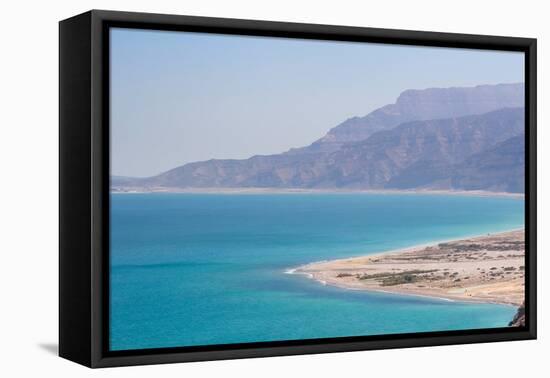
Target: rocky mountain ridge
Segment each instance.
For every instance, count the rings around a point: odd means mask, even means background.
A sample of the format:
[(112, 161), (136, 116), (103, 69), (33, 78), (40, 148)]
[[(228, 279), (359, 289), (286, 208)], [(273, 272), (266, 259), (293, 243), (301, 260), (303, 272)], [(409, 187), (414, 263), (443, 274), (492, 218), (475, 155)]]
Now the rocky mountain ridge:
[(381, 108), (364, 117), (353, 118), (332, 129), (323, 137), (309, 146), (274, 155), (259, 155), (246, 159), (217, 159), (186, 164), (153, 177), (142, 179), (112, 178), (112, 190), (126, 190), (133, 187), (142, 190), (157, 190), (165, 188), (272, 188), (339, 189), (395, 189), (399, 190), (422, 189), (481, 190), (519, 192), (524, 190), (524, 167), (525, 163), (523, 89), (523, 84), (504, 84), (503, 85), (404, 91), (395, 103)]

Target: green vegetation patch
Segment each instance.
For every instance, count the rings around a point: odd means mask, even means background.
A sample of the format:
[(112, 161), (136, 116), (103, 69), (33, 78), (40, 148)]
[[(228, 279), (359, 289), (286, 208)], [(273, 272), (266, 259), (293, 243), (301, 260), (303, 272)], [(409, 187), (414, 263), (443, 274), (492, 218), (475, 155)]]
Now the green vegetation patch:
[(381, 283), (381, 286), (393, 286), (397, 285), (417, 282), (428, 277), (423, 276), (438, 271), (438, 269), (433, 269), (431, 270), (413, 270), (405, 271), (397, 273), (388, 273), (364, 274), (357, 278), (360, 280), (374, 279)]
[(340, 278), (353, 276), (353, 274), (349, 273), (340, 273), (335, 277)]

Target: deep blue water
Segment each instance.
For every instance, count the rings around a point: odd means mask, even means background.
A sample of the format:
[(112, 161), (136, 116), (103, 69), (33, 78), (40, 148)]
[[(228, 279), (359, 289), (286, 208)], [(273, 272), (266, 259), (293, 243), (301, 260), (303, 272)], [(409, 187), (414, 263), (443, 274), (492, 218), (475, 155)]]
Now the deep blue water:
[(524, 225), (524, 199), (446, 195), (342, 194), (112, 194), (111, 199), (111, 283), (110, 346), (115, 350), (250, 342), (498, 327), (506, 326), (516, 312), (514, 307), (502, 305), (464, 303), (401, 295), (355, 291), (325, 286), (299, 275), (284, 274), (287, 269), (309, 262), (379, 252), (428, 242), (520, 228)]

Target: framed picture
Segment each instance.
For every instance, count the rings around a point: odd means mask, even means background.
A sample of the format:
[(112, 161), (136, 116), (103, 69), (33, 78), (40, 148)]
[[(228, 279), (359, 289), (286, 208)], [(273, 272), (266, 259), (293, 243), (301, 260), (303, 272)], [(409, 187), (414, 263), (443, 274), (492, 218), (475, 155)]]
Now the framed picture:
[(95, 10), (60, 22), (60, 356), (91, 367), (144, 364), (530, 339), (536, 338), (536, 39), (102, 11)]

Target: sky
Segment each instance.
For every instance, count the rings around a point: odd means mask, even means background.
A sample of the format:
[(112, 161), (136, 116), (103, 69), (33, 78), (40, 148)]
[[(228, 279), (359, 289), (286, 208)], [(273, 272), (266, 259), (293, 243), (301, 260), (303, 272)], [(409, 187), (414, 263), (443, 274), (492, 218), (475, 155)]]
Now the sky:
[(189, 162), (220, 158), (246, 158), (254, 155), (280, 153), (292, 148), (308, 145), (348, 118), (365, 115), (379, 107), (394, 102), (402, 91), (412, 89), (523, 82), (524, 66), (523, 53), (429, 47), (224, 35), (198, 33), (112, 28), (110, 32), (110, 74), (111, 175), (145, 177), (155, 175)]

